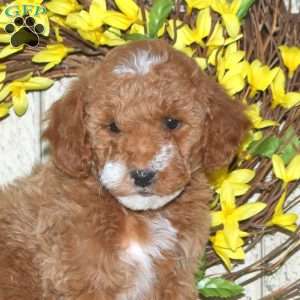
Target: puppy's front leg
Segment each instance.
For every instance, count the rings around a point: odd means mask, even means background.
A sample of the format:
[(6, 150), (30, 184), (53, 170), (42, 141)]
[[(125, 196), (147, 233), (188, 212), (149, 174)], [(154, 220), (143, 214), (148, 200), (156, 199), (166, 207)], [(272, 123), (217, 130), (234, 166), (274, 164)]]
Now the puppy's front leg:
[(165, 287), (161, 287), (163, 288), (163, 293), (161, 298), (158, 299), (163, 300), (195, 300), (199, 299), (195, 284), (194, 277), (189, 274), (185, 273), (184, 273), (177, 276), (174, 276), (170, 278), (168, 283)]
[(156, 293), (155, 296), (157, 296), (150, 300), (195, 300), (199, 299), (194, 274), (197, 267), (197, 263), (198, 259), (195, 257), (188, 259), (186, 257), (181, 259), (180, 257), (175, 258), (169, 260), (164, 262), (159, 266), (161, 271), (160, 275), (157, 279), (157, 283), (155, 289)]

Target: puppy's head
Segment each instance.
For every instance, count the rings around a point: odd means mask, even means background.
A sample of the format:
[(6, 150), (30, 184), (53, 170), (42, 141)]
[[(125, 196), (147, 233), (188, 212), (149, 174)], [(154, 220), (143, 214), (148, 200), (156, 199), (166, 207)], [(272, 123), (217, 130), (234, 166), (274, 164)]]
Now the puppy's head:
[(44, 135), (51, 142), (55, 165), (73, 177), (83, 177), (91, 175), (91, 170), (96, 171), (100, 183), (125, 206), (134, 210), (158, 209), (177, 197), (189, 182), (194, 172), (200, 168), (205, 173), (229, 163), (248, 126), (240, 105), (230, 100), (221, 87), (202, 73), (193, 60), (178, 52), (162, 41), (145, 41), (133, 43), (112, 50), (102, 63), (82, 76), (72, 87), (65, 97), (54, 105), (49, 126)]

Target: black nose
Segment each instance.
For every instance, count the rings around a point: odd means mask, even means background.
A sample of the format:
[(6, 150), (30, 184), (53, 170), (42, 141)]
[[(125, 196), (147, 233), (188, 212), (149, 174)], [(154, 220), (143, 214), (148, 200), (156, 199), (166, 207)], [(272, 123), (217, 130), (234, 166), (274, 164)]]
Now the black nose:
[(155, 175), (155, 172), (151, 170), (134, 170), (130, 173), (132, 178), (134, 179), (135, 185), (142, 187), (145, 187), (151, 184), (153, 179)]

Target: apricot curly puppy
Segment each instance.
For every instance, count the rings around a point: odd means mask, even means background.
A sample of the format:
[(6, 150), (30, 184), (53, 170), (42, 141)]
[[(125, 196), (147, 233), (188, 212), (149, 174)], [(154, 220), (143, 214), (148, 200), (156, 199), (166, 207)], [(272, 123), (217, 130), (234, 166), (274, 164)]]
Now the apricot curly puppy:
[(194, 61), (161, 41), (142, 41), (129, 44), (112, 50), (102, 63), (85, 72), (62, 99), (53, 105), (49, 117), (49, 124), (44, 135), (51, 144), (52, 158), (48, 163), (36, 167), (31, 176), (17, 181), (0, 193), (0, 300), (195, 300), (197, 296), (193, 275), (197, 268), (198, 257), (203, 253), (208, 238), (209, 226), (209, 215), (208, 204), (211, 194), (205, 175), (207, 171), (226, 165), (230, 162), (248, 126), (242, 107), (238, 103), (230, 101), (221, 87), (202, 73)]

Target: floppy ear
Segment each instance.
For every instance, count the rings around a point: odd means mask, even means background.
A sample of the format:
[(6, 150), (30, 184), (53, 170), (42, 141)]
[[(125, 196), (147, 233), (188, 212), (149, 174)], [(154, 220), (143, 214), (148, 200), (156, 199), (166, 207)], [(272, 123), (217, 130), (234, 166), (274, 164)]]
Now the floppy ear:
[(78, 81), (71, 87), (69, 92), (61, 99), (57, 102), (53, 104), (49, 114), (49, 124), (43, 135), (43, 137), (49, 140), (54, 163), (62, 171), (73, 177), (84, 177), (89, 176), (91, 156), (91, 149), (88, 143), (87, 131), (85, 127), (84, 112), (83, 86), (82, 82)]
[(229, 164), (232, 160), (250, 124), (244, 113), (244, 108), (240, 103), (229, 98), (221, 86), (219, 86), (215, 81), (205, 80), (205, 87), (201, 88), (203, 94), (203, 88), (206, 96), (207, 109), (204, 122), (203, 145), (203, 164), (205, 171), (209, 172), (215, 169), (223, 167)]

